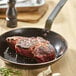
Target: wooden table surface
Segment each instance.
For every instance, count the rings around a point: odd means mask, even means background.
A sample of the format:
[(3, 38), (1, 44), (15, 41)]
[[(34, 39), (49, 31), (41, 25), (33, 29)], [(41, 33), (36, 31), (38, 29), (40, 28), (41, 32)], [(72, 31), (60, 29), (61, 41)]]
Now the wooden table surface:
[[(68, 1), (62, 9), (58, 16), (56, 18), (52, 26), (51, 30), (52, 30), (60, 34), (61, 35), (67, 40), (68, 44), (68, 49), (66, 53), (63, 58), (62, 58), (57, 62), (52, 65), (51, 64), (53, 73), (57, 72), (61, 73), (61, 76), (76, 76), (76, 58), (75, 60), (76, 56), (76, 0), (68, 0)], [(32, 23), (34, 24), (23, 22), (18, 22), (18, 24), (17, 28), (18, 28), (27, 27), (34, 27), (39, 28), (37, 27), (44, 28), (45, 22), (50, 13), (52, 9), (53, 7), (54, 9), (54, 4), (55, 6), (58, 1), (56, 0), (47, 0), (48, 4), (49, 4), (49, 8), (47, 12), (43, 18), (37, 23)], [(6, 24), (5, 20), (1, 19), (0, 20), (0, 34), (4, 33), (5, 32), (14, 29), (16, 29), (16, 28), (12, 28), (12, 29), (11, 28), (7, 28), (6, 25)], [(21, 76), (36, 76), (36, 73), (39, 71), (36, 71), (25, 69), (26, 70), (22, 70), (23, 75)], [(4, 62), (2, 62), (4, 61), (0, 59), (0, 66), (6, 66)]]

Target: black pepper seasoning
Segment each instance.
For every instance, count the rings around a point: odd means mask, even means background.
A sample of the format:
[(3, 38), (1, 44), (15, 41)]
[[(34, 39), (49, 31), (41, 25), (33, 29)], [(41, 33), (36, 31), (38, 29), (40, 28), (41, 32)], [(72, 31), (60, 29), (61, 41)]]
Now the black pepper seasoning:
[(17, 26), (17, 12), (15, 7), (16, 1), (14, 0), (9, 0), (8, 3), (8, 7), (6, 11), (6, 15), (7, 27), (13, 28)]

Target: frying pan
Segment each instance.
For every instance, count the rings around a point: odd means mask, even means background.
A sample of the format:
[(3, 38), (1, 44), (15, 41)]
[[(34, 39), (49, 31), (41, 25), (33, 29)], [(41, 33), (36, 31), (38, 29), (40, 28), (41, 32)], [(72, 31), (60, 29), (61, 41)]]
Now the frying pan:
[[(65, 39), (60, 35), (59, 34), (52, 31), (50, 31), (51, 26), (55, 18), (64, 4), (65, 4), (67, 0), (60, 0), (58, 4), (57, 4), (55, 8), (52, 12), (51, 14), (48, 18), (46, 22), (45, 27), (44, 29), (40, 28), (22, 28), (9, 31), (5, 33), (0, 36), (0, 57), (6, 62), (4, 63), (14, 64), (19, 66), (23, 66), (24, 68), (24, 66), (28, 68), (30, 67), (30, 68), (34, 67), (32, 68), (37, 67), (42, 67), (47, 66), (55, 62), (61, 58), (63, 56), (67, 49), (67, 43)], [(54, 60), (42, 63), (37, 63), (33, 60), (31, 58), (27, 58), (18, 54), (16, 54), (16, 52), (11, 49), (8, 45), (5, 39), (8, 37), (12, 37), (10, 36), (20, 36), (31, 37), (35, 37), (39, 36), (42, 37), (47, 40), (54, 46), (56, 53), (56, 58)]]

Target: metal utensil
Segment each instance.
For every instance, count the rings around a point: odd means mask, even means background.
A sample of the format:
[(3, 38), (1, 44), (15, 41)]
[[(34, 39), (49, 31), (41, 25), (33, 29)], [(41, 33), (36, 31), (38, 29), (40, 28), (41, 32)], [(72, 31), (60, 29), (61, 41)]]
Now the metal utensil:
[(52, 24), (54, 20), (60, 11), (62, 7), (63, 7), (67, 0), (60, 0), (59, 2), (54, 9), (48, 18), (45, 25), (45, 29), (50, 30), (50, 29), (52, 26)]

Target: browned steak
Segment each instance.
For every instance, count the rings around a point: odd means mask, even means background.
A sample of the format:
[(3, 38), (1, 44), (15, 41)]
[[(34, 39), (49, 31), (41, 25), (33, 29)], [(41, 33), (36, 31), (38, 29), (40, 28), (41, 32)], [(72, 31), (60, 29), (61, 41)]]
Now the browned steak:
[(24, 56), (28, 57), (33, 58), (38, 62), (45, 62), (50, 61), (54, 59), (55, 59), (55, 49), (54, 48), (49, 41), (44, 39), (41, 37), (26, 37), (16, 36), (12, 36), (14, 37), (10, 37), (6, 38), (6, 40), (9, 44), (11, 48), (14, 48), (12, 49), (16, 50), (16, 52)]

